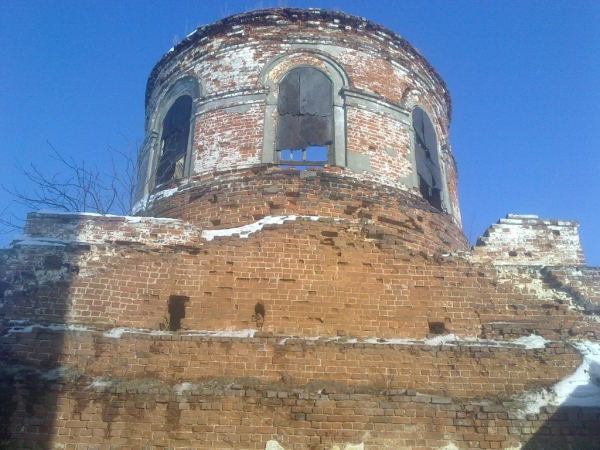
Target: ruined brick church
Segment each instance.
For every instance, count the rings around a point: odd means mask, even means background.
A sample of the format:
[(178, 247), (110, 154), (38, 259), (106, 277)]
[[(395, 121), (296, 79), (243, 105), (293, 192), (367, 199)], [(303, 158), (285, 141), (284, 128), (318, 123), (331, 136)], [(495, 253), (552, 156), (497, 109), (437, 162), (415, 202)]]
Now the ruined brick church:
[(151, 73), (146, 90), (146, 138), (140, 152), (137, 202), (130, 217), (42, 212), (29, 214), (24, 233), (0, 253), (0, 448), (63, 449), (266, 449), (270, 450), (445, 449), (598, 449), (600, 438), (600, 269), (586, 266), (575, 221), (541, 219), (533, 215), (510, 215), (497, 221), (471, 249), (461, 228), (456, 165), (448, 139), (452, 108), (447, 86), (427, 60), (398, 34), (365, 19), (334, 11), (279, 8), (236, 15), (197, 29), (162, 57)]

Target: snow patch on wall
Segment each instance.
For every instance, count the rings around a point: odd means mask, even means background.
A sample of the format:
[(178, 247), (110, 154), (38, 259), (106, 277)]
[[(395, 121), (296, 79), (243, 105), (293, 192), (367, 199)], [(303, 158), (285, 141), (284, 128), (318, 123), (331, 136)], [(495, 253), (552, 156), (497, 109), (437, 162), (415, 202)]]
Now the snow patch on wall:
[(582, 342), (574, 345), (581, 353), (583, 357), (582, 363), (573, 374), (557, 383), (553, 388), (555, 395), (554, 403), (564, 406), (600, 406), (600, 343)]
[[(246, 329), (242, 330), (191, 330), (183, 332), (177, 332), (177, 336), (195, 336), (218, 337), (252, 338), (258, 330), (252, 329)], [(103, 332), (103, 337), (119, 339), (126, 333), (130, 333), (150, 335), (160, 336), (161, 335), (170, 335), (174, 333), (167, 331), (132, 328), (117, 327)]]
[(146, 195), (139, 200), (131, 209), (131, 213), (135, 214), (142, 210), (146, 209), (150, 206), (157, 200), (164, 198), (167, 198), (175, 194), (180, 188), (175, 188), (163, 190), (151, 195)]
[(316, 221), (320, 218), (317, 216), (303, 216), (290, 215), (286, 216), (268, 216), (256, 222), (242, 226), (233, 228), (214, 230), (206, 230), (202, 231), (201, 237), (211, 242), (216, 236), (232, 236), (237, 235), (241, 238), (247, 238), (250, 234), (258, 232), (266, 225), (276, 224), (280, 225), (287, 221), (297, 220), (297, 218), (305, 218)]
[(78, 325), (56, 324), (45, 325), (36, 323), (24, 325), (25, 321), (9, 321), (10, 327), (4, 331), (4, 335), (6, 335), (17, 332), (22, 333), (31, 333), (35, 330), (40, 329), (44, 329), (56, 331), (95, 331), (89, 327)]
[(583, 358), (582, 363), (572, 374), (558, 382), (550, 390), (543, 389), (523, 395), (520, 399), (525, 402), (525, 406), (520, 410), (521, 416), (538, 413), (543, 406), (568, 406), (591, 407), (600, 407), (600, 343), (585, 341), (573, 345), (581, 352)]

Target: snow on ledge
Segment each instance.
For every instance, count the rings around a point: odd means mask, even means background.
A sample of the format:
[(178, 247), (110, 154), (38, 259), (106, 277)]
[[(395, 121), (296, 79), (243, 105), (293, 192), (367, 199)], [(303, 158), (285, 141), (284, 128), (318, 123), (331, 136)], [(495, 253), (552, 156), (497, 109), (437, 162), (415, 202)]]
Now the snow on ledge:
[(84, 326), (78, 325), (56, 324), (45, 325), (39, 324), (30, 324), (24, 325), (25, 321), (19, 320), (9, 322), (12, 326), (6, 330), (4, 335), (6, 335), (17, 332), (22, 333), (32, 333), (35, 328), (43, 329), (47, 329), (55, 331), (95, 331), (94, 329)]
[[(242, 330), (193, 330), (176, 332), (178, 336), (195, 336), (218, 337), (227, 337), (252, 338), (258, 330), (254, 329), (246, 329)], [(174, 334), (170, 331), (164, 331), (144, 329), (133, 328), (117, 327), (103, 332), (103, 337), (118, 339), (122, 337), (124, 333), (131, 333), (153, 335), (169, 335)]]
[(43, 246), (60, 247), (64, 247), (72, 242), (67, 241), (57, 238), (46, 238), (34, 237), (27, 235), (15, 235), (10, 243), (5, 247), (9, 249), (15, 246)]
[(45, 209), (35, 211), (39, 214), (62, 215), (89, 217), (118, 218), (123, 219), (128, 222), (134, 223), (147, 222), (158, 222), (165, 223), (182, 222), (178, 219), (150, 217), (134, 216), (122, 215), (104, 214), (88, 212), (73, 212), (57, 211)]
[(164, 198), (169, 197), (175, 194), (179, 189), (178, 187), (174, 188), (163, 190), (151, 195), (147, 195), (143, 197), (136, 203), (135, 203), (131, 209), (131, 212), (135, 214), (136, 213), (143, 209), (145, 209), (153, 204), (157, 200)]
[[(283, 337), (278, 341), (278, 345), (284, 345), (288, 339), (310, 341), (324, 340), (328, 342), (338, 341), (342, 344), (365, 343), (383, 345), (415, 345), (413, 344), (436, 346), (444, 345), (489, 346), (509, 346), (514, 348), (515, 345), (523, 346), (527, 349), (543, 349), (548, 342), (540, 336), (532, 335), (514, 340), (490, 340), (478, 338), (460, 337), (453, 334), (424, 339), (396, 338), (357, 338), (343, 339), (339, 337), (327, 338), (320, 336), (303, 337), (289, 336)], [(57, 331), (87, 331), (92, 332), (100, 330), (80, 325), (54, 324), (47, 325), (37, 324), (28, 324), (22, 320), (13, 320), (6, 334), (17, 332), (24, 333), (30, 333), (36, 328), (47, 329)], [(241, 330), (192, 330), (178, 331), (177, 336), (231, 337), (238, 338), (253, 338), (258, 331), (257, 329), (245, 329)], [(131, 333), (151, 335), (173, 335), (172, 331), (146, 329), (146, 328), (117, 327), (103, 331), (103, 337), (119, 339), (126, 333)], [(598, 346), (597, 350), (599, 370), (598, 376), (600, 379), (600, 344), (589, 344)]]
[(266, 225), (275, 224), (280, 225), (289, 220), (293, 221), (299, 218), (306, 218), (315, 221), (319, 220), (319, 216), (305, 216), (290, 215), (286, 216), (267, 216), (256, 222), (242, 226), (233, 228), (214, 230), (203, 230), (200, 236), (208, 241), (212, 241), (216, 236), (232, 236), (237, 234), (241, 238), (247, 238), (251, 234), (260, 231)]
[(512, 342), (516, 344), (523, 345), (527, 349), (535, 349), (544, 348), (549, 341), (545, 340), (543, 337), (531, 334), (530, 336), (524, 336), (517, 339)]

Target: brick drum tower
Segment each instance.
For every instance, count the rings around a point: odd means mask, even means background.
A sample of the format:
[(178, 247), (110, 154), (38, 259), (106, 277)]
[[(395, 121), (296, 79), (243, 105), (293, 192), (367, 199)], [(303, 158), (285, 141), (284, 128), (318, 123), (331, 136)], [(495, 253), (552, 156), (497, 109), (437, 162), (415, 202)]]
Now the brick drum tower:
[(457, 190), (457, 170), (448, 139), (452, 105), (446, 84), (418, 51), (394, 32), (361, 18), (327, 10), (280, 8), (240, 14), (197, 29), (158, 61), (149, 78), (146, 93), (146, 138), (139, 156), (140, 173), (133, 216), (31, 213), (24, 234), (0, 253), (0, 447), (82, 449), (401, 449), (593, 449), (600, 440), (600, 269), (586, 266), (574, 221), (544, 220), (532, 215), (510, 215), (491, 226), (471, 250), (462, 231)]

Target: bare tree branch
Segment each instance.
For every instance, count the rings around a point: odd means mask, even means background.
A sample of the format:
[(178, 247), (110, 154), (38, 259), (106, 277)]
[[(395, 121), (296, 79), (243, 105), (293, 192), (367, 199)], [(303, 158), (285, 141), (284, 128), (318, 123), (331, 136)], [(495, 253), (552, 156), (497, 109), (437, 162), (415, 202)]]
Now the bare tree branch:
[(27, 187), (10, 187), (0, 184), (0, 189), (12, 196), (12, 202), (0, 212), (0, 234), (10, 233), (22, 227), (23, 220), (15, 216), (10, 209), (17, 203), (31, 210), (50, 209), (66, 212), (91, 212), (103, 214), (128, 214), (133, 204), (137, 179), (137, 159), (138, 147), (125, 137), (126, 150), (119, 150), (108, 147), (107, 152), (111, 162), (109, 171), (102, 171), (95, 165), (90, 165), (84, 161), (78, 162), (72, 157), (65, 157), (49, 142), (50, 156), (61, 168), (58, 173), (50, 174), (40, 168), (34, 163), (24, 167), (19, 161), (15, 162), (16, 169), (25, 180), (19, 185)]

